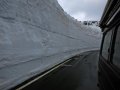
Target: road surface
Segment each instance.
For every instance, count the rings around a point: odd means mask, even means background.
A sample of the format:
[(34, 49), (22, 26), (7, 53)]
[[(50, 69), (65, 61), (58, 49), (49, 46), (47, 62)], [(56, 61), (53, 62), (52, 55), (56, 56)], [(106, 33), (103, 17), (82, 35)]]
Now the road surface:
[(24, 90), (98, 90), (97, 85), (97, 71), (98, 55), (98, 51), (92, 51), (90, 52), (86, 52), (82, 54), (76, 56), (70, 59), (72, 59), (72, 60), (63, 65), (58, 69), (49, 74), (43, 78), (32, 84), (23, 89)]

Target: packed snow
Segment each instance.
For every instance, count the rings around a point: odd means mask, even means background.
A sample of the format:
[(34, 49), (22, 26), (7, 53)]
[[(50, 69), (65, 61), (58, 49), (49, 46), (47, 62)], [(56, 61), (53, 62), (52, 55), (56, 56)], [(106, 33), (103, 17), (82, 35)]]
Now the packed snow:
[(101, 40), (101, 33), (99, 28), (93, 28), (82, 25), (73, 19), (68, 15), (64, 11), (58, 3), (57, 0), (0, 0), (0, 90), (2, 89), (5, 90), (15, 86), (24, 81), (37, 74), (47, 70), (65, 60), (79, 53), (81, 53), (87, 51), (99, 49), (99, 47)]

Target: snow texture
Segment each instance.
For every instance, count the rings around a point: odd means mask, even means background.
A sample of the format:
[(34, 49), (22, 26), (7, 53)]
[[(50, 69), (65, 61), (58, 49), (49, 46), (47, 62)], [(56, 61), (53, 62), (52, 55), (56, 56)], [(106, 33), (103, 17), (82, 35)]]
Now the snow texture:
[(0, 90), (5, 90), (15, 86), (33, 76), (46, 70), (75, 55), (86, 51), (99, 49), (99, 47), (101, 40), (101, 33), (95, 28), (87, 27), (82, 25), (78, 23), (74, 20), (68, 15), (67, 15), (58, 3), (57, 0), (0, 0)]

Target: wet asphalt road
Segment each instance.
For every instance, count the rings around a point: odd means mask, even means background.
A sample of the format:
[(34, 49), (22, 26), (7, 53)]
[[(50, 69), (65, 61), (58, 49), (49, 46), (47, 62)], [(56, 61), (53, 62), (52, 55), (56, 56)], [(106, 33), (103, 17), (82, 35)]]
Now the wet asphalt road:
[(91, 52), (87, 52), (77, 56), (73, 58), (72, 59), (71, 61), (62, 66), (58, 69), (41, 79), (25, 88), (23, 89), (26, 90), (98, 90), (97, 85), (97, 71), (98, 55), (98, 51), (93, 51)]

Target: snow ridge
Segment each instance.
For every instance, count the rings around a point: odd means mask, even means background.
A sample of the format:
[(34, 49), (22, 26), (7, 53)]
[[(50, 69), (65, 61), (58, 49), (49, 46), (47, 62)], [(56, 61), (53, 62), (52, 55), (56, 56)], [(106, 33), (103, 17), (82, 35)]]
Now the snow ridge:
[(0, 0), (0, 90), (3, 89), (5, 90), (10, 88), (20, 83), (33, 76), (46, 70), (76, 54), (86, 51), (99, 49), (100, 42), (101, 38), (97, 38), (95, 34), (92, 30), (90, 31), (85, 27), (78, 23), (74, 20), (68, 15), (67, 15), (58, 3), (57, 0)]

